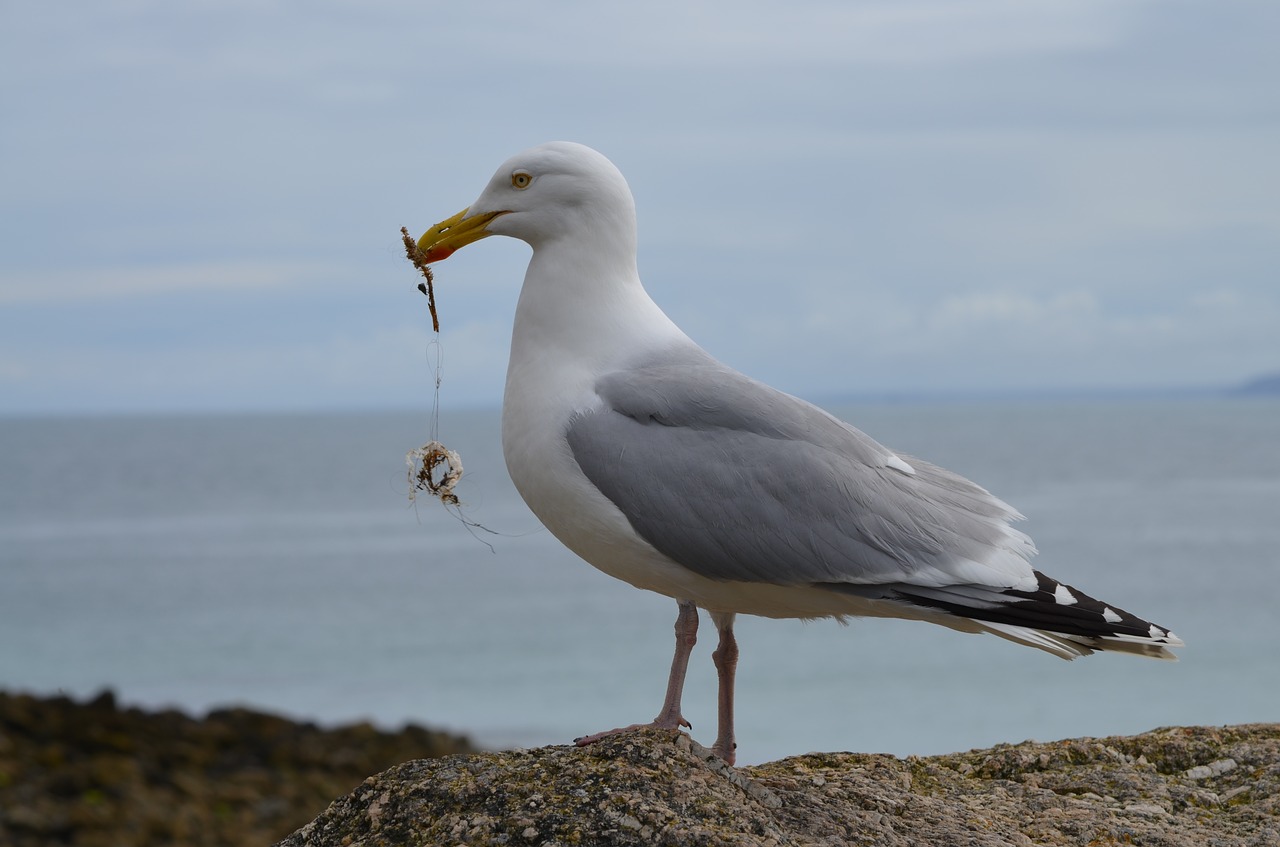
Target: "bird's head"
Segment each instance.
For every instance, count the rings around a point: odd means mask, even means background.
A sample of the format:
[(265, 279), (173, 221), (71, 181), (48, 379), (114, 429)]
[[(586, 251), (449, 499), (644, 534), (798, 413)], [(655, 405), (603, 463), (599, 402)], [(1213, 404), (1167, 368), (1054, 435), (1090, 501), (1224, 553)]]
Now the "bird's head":
[(583, 233), (606, 234), (611, 230), (633, 240), (635, 225), (634, 201), (624, 177), (606, 157), (587, 146), (570, 142), (551, 142), (526, 150), (510, 158), (499, 168), (476, 201), (461, 212), (431, 227), (418, 241), (418, 249), (428, 264), (441, 261), (463, 246), (492, 235), (504, 235), (521, 239), (535, 248), (559, 238)]

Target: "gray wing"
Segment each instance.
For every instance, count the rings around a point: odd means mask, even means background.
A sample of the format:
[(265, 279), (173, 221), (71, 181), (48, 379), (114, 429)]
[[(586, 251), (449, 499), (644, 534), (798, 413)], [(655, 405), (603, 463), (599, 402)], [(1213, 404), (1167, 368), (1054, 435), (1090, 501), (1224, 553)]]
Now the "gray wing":
[(627, 517), (635, 531), (665, 555), (707, 578), (785, 584), (837, 583), (950, 585), (958, 582), (1012, 586), (1032, 573), (1025, 559), (1035, 552), (1030, 540), (1006, 524), (1018, 514), (975, 484), (921, 460), (899, 457), (864, 434), (814, 406), (735, 372), (700, 351), (682, 351), (644, 366), (606, 375), (596, 386), (603, 408), (573, 418), (567, 432), (569, 446), (582, 471)]

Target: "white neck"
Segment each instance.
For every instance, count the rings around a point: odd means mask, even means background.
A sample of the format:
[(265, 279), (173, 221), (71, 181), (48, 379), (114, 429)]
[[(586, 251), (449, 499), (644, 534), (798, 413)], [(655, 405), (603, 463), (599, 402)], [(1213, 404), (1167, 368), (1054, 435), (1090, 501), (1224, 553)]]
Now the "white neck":
[(576, 249), (580, 240), (558, 240), (537, 246), (530, 262), (517, 307), (506, 388), (506, 404), (519, 399), (520, 393), (532, 391), (557, 395), (551, 403), (570, 402), (578, 409), (599, 376), (672, 344), (693, 343), (658, 307), (643, 288), (636, 269), (634, 249), (610, 251)]

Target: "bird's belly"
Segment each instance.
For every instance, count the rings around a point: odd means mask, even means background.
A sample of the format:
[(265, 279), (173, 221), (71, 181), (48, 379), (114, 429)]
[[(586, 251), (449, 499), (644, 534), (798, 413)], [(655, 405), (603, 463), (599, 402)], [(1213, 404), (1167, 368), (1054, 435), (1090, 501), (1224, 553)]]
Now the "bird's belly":
[(522, 498), (547, 529), (564, 545), (599, 570), (635, 586), (675, 597), (682, 597), (683, 584), (688, 578), (697, 576), (668, 559), (637, 535), (621, 511), (590, 482), (577, 465), (559, 428), (533, 426), (527, 418), (514, 426), (505, 417), (503, 439), (504, 453), (509, 473)]

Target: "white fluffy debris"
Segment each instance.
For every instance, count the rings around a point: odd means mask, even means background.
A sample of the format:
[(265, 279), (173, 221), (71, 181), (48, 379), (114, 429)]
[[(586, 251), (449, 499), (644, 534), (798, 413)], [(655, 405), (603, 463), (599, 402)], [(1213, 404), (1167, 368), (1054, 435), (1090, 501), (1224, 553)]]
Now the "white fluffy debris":
[(463, 467), (458, 453), (447, 449), (439, 441), (431, 441), (423, 446), (410, 451), (406, 455), (410, 487), (409, 500), (414, 502), (418, 491), (427, 491), (447, 505), (458, 505), (459, 499), (452, 491), (463, 475)]

